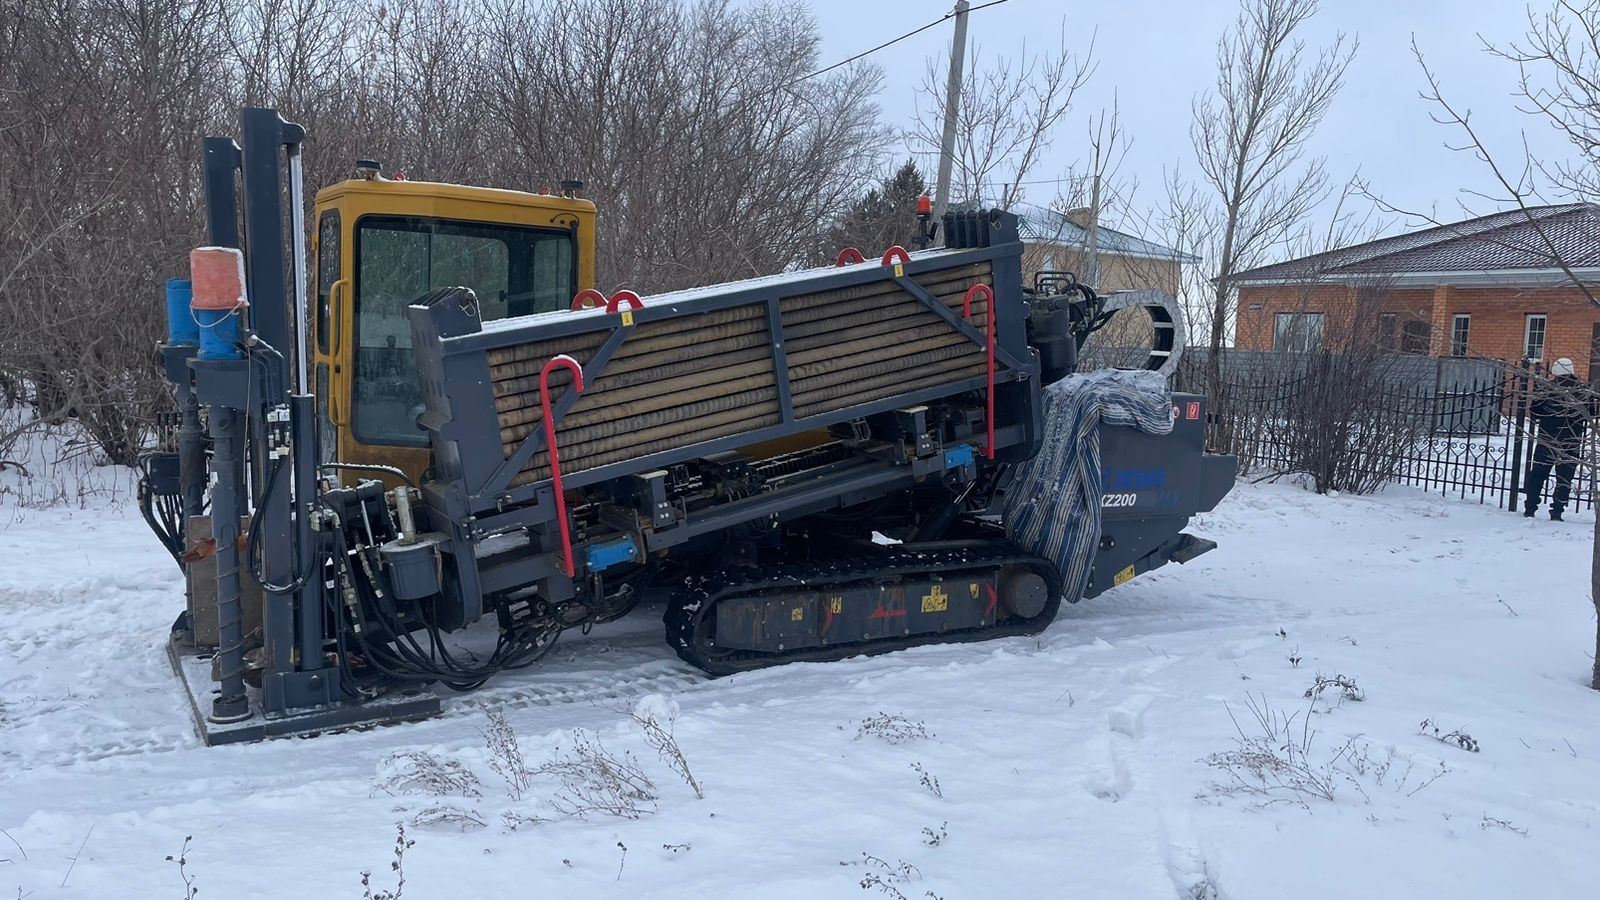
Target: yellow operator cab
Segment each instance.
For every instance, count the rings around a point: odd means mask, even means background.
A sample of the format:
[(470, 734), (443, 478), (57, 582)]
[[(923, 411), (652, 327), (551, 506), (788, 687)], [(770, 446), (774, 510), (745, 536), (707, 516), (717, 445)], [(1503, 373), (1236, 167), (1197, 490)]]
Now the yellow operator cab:
[(343, 462), (394, 465), (419, 481), (431, 458), (426, 436), (415, 422), (423, 405), (412, 352), (408, 306), (434, 288), (465, 286), (476, 292), (484, 321), (568, 308), (576, 292), (594, 286), (595, 204), (575, 196), (579, 183), (563, 183), (563, 196), (439, 183), (385, 179), (376, 164), (361, 163), (355, 177), (320, 190), (315, 201), (313, 246), (315, 294), (308, 314), (313, 332), (315, 390), (322, 422), (322, 457)]

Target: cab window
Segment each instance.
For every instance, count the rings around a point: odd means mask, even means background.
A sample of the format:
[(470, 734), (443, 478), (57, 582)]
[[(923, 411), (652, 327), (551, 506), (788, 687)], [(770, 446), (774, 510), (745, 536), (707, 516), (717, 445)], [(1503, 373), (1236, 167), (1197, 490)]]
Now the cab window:
[(315, 327), (319, 352), (325, 356), (330, 352), (331, 315), (330, 296), (332, 285), (340, 279), (340, 218), (337, 209), (324, 212), (319, 221), (317, 239), (317, 279)]
[(569, 231), (459, 222), (425, 218), (368, 216), (359, 220), (356, 239), (354, 395), (352, 425), (357, 439), (368, 444), (426, 446), (426, 440), (415, 423), (421, 408), (421, 394), (413, 362), (408, 306), (434, 288), (464, 286), (476, 292), (483, 320), (565, 309), (575, 291), (574, 243)]

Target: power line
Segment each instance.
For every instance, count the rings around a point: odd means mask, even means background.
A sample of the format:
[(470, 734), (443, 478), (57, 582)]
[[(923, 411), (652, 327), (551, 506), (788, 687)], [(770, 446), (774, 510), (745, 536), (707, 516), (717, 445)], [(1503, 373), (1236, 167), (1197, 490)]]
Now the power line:
[[(790, 86), (849, 64), (936, 26), (954, 17), (956, 13), (952, 10), (940, 18), (870, 49), (791, 81)], [(1008, 0), (989, 0), (991, 1), (968, 9), (968, 14), (1007, 2)]]

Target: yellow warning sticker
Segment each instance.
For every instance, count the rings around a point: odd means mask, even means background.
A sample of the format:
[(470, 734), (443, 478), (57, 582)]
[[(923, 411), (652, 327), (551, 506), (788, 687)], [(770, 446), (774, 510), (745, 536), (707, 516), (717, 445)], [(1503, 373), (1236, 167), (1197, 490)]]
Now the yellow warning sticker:
[(897, 263), (894, 266), (894, 275), (896, 278), (903, 277), (904, 273), (904, 268), (903, 264)]
[(980, 587), (979, 583), (973, 582), (974, 583), (969, 583), (968, 588), (970, 598), (975, 600), (979, 597)]
[(804, 620), (804, 607), (795, 607), (791, 609), (791, 622), (800, 622)]
[(929, 593), (921, 598), (921, 612), (925, 613), (944, 612), (948, 611), (949, 603), (949, 597), (939, 585), (934, 585)]
[(1120, 585), (1132, 579), (1136, 573), (1134, 565), (1129, 565), (1117, 573), (1113, 579), (1113, 585)]
[(621, 322), (624, 327), (631, 327), (634, 323), (632, 310), (623, 310), (621, 314)]
[(842, 613), (843, 602), (841, 596), (836, 596), (829, 599), (829, 608), (831, 613), (836, 614)]

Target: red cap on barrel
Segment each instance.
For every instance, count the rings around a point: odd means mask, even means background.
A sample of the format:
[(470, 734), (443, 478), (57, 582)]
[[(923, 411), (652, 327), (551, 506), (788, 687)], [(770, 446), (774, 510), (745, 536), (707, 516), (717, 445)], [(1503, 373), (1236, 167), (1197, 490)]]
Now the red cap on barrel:
[(193, 284), (192, 309), (231, 310), (247, 304), (245, 285), (243, 253), (238, 249), (226, 247), (199, 247), (190, 253), (191, 279)]

